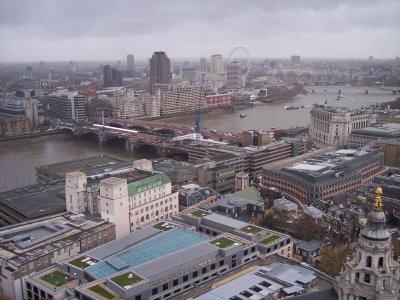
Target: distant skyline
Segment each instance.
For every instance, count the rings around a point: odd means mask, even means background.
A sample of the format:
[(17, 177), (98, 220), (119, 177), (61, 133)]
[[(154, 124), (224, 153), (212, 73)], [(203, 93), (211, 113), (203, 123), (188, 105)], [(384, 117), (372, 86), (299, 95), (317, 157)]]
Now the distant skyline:
[(367, 0), (341, 1), (330, 1), (310, 0), (294, 1), (282, 0), (278, 1), (208, 0), (199, 1), (183, 0), (111, 1), (45, 0), (0, 0), (0, 62), (63, 61), (106, 61), (120, 60), (125, 63), (127, 54), (133, 54), (137, 62), (151, 57), (154, 51), (164, 50), (171, 59), (178, 58), (193, 58), (220, 53), (226, 58), (231, 50), (238, 46), (244, 46), (254, 58), (274, 57), (279, 58), (288, 58), (292, 55), (319, 58), (350, 58), (365, 59), (371, 55), (378, 59), (390, 59), (400, 55), (400, 1), (396, 0), (371, 1)]

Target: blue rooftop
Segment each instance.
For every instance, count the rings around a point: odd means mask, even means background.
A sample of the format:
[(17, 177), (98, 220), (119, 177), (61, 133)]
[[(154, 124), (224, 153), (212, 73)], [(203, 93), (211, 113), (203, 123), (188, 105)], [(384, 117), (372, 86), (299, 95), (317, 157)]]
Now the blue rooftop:
[(95, 279), (100, 279), (134, 266), (147, 262), (201, 242), (209, 239), (208, 238), (197, 233), (179, 228), (174, 228), (174, 229), (167, 231), (147, 240), (113, 256), (85, 269), (85, 271)]

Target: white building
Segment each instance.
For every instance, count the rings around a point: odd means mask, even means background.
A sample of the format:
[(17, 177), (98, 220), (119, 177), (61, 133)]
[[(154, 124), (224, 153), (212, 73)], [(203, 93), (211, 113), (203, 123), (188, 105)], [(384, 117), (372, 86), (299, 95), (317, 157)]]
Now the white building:
[(84, 97), (77, 92), (62, 90), (54, 93), (49, 96), (49, 111), (52, 116), (63, 120), (72, 121), (79, 121), (85, 119), (85, 101)]
[(169, 218), (173, 215), (177, 214), (179, 210), (178, 197), (178, 192), (172, 192), (171, 182), (168, 176), (162, 173), (149, 175), (145, 178), (129, 182), (125, 179), (113, 177), (105, 179), (100, 182), (100, 211), (102, 218), (116, 225), (116, 235), (118, 239), (144, 226)]
[(298, 205), (295, 203), (291, 201), (284, 198), (282, 198), (274, 200), (274, 203), (273, 208), (281, 212), (287, 212), (294, 211), (294, 212), (298, 211)]
[(84, 213), (88, 206), (87, 198), (86, 195), (87, 179), (85, 174), (81, 172), (77, 171), (77, 172), (66, 173), (65, 187), (66, 207), (66, 211), (76, 214)]
[(336, 146), (344, 146), (348, 144), (349, 136), (353, 130), (360, 129), (370, 126), (372, 123), (376, 123), (376, 115), (365, 111), (338, 107), (333, 107), (317, 104), (312, 109), (310, 114), (309, 135), (310, 141), (319, 146), (327, 145)]

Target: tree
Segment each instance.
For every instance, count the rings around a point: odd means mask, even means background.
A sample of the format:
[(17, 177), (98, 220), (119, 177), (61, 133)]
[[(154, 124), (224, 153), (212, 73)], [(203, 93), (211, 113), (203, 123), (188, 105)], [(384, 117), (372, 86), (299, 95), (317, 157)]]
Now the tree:
[(342, 266), (344, 262), (346, 262), (348, 256), (352, 255), (352, 249), (348, 246), (341, 246), (343, 247), (329, 248), (323, 248), (321, 249), (319, 262), (316, 265), (317, 268), (323, 272), (327, 273), (333, 276), (339, 275)]

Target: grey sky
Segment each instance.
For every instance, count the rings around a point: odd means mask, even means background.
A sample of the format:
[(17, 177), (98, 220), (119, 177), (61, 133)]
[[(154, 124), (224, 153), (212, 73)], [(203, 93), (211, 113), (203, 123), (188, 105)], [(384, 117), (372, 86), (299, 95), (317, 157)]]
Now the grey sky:
[(296, 54), (306, 57), (366, 58), (370, 55), (380, 58), (393, 58), (400, 55), (400, 0), (361, 1), (317, 0), (276, 1), (268, 0), (200, 0), (196, 1), (184, 0), (145, 0), (141, 1), (127, 0), (0, 0), (0, 61), (5, 62), (11, 61), (98, 60), (125, 60), (126, 54), (133, 53), (137, 59), (143, 59), (151, 56), (155, 50), (165, 50), (171, 58), (208, 56), (217, 53), (227, 56), (232, 48), (239, 46), (245, 47), (253, 57), (287, 57)]

